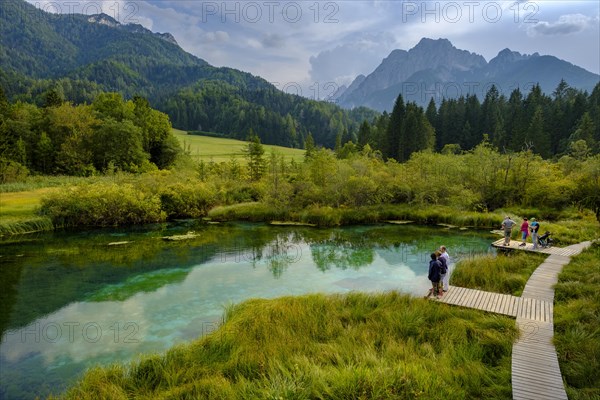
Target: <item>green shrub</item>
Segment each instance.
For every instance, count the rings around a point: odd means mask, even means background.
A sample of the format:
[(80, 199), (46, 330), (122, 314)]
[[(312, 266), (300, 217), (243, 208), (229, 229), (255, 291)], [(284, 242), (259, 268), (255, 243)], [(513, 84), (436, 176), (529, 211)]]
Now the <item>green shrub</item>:
[(73, 227), (78, 226), (97, 226), (101, 227), (108, 226), (131, 225), (159, 222), (166, 220), (166, 215), (161, 209), (161, 203), (158, 196), (148, 194), (135, 188), (129, 184), (118, 185), (114, 184), (107, 184), (86, 185), (69, 188), (64, 188), (42, 199), (41, 214), (50, 218), (55, 226)]
[(238, 220), (258, 222), (288, 219), (288, 214), (284, 211), (276, 209), (263, 203), (252, 202), (250, 203), (244, 203), (227, 206), (218, 206), (212, 209), (208, 212), (208, 216), (212, 219), (220, 221), (233, 221)]
[(166, 214), (168, 218), (198, 218), (206, 215), (208, 211), (214, 204), (214, 195), (206, 187), (203, 183), (188, 184), (178, 183), (166, 187), (160, 191), (161, 208)]
[(29, 174), (28, 168), (21, 164), (15, 161), (2, 158), (0, 158), (0, 184), (12, 183), (17, 182), (21, 182), (25, 180)]
[(342, 218), (342, 214), (341, 210), (326, 206), (324, 207), (316, 206), (312, 206), (302, 211), (300, 217), (301, 221), (306, 223), (315, 224), (320, 227), (327, 227), (336, 226), (340, 225)]

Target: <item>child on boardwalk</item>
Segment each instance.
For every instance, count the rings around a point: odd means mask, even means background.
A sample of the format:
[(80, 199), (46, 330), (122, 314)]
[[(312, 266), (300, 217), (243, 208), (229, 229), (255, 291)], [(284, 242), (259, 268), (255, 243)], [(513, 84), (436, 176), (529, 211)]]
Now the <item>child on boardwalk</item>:
[(431, 253), (430, 257), (428, 278), (432, 283), (432, 289), (430, 289), (428, 296), (432, 295), (432, 294), (436, 296), (436, 299), (440, 297), (442, 293), (440, 284), (441, 276), (440, 272), (441, 266), (440, 262), (438, 261), (435, 253)]

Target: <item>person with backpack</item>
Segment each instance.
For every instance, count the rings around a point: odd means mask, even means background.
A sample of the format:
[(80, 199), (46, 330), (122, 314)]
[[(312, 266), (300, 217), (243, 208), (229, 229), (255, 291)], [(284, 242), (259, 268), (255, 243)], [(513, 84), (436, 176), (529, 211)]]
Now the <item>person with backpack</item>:
[(538, 248), (538, 233), (540, 226), (540, 225), (536, 220), (535, 218), (531, 218), (531, 223), (529, 227), (531, 234), (532, 239), (533, 247), (534, 250)]
[(431, 253), (430, 257), (428, 278), (432, 283), (432, 289), (430, 289), (428, 296), (432, 295), (432, 294), (439, 298), (441, 294), (440, 286), (441, 274), (440, 275), (441, 263), (437, 259), (436, 253)]

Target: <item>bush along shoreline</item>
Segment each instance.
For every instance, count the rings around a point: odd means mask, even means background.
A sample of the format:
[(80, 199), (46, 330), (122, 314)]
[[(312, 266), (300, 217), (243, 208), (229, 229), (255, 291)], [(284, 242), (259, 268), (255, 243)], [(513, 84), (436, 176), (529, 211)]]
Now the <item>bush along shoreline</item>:
[(180, 156), (171, 169), (157, 170), (134, 174), (110, 170), (108, 175), (90, 177), (88, 181), (66, 182), (43, 195), (38, 215), (32, 211), (28, 219), (47, 217), (55, 227), (123, 226), (159, 222), (184, 218), (210, 218), (217, 221), (286, 221), (312, 224), (322, 227), (395, 221), (412, 221), (419, 224), (446, 224), (464, 227), (498, 229), (504, 216), (509, 213), (513, 218), (534, 217), (544, 222), (543, 230), (550, 230), (562, 245), (596, 238), (600, 216), (599, 155), (582, 159), (565, 156), (556, 162), (544, 160), (528, 151), (504, 156), (485, 141), (470, 152), (462, 154), (438, 154), (427, 151), (415, 153), (404, 163), (384, 159), (366, 145), (362, 149), (345, 152), (322, 149), (307, 149), (304, 162), (286, 161), (274, 151), (267, 157), (257, 138), (248, 143), (243, 164), (237, 159), (218, 163), (201, 161), (197, 163), (185, 155)]

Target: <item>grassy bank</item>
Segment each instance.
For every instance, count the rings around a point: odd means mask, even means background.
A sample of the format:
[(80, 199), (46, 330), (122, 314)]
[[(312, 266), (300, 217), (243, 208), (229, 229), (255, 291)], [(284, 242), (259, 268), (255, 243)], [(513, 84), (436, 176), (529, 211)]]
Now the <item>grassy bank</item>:
[(461, 260), (457, 265), (451, 276), (451, 284), (457, 286), (465, 287), (487, 291), (508, 294), (516, 296), (520, 296), (525, 286), (533, 271), (543, 262), (547, 255), (543, 254), (535, 254), (515, 251), (505, 255), (499, 254), (497, 257), (493, 256), (485, 256), (469, 259)]
[(554, 309), (555, 327), (555, 333), (554, 340), (569, 400), (591, 400), (600, 398), (600, 328), (600, 243), (595, 243), (592, 247), (573, 259), (563, 270), (559, 277), (559, 281), (555, 289), (555, 305)]
[(511, 399), (510, 368), (510, 354), (516, 331), (513, 319), (443, 305), (394, 293), (376, 295), (358, 294), (326, 296), (314, 295), (266, 300), (251, 300), (227, 309), (224, 324), (214, 333), (189, 344), (176, 347), (163, 355), (146, 356), (128, 367), (118, 365), (90, 370), (83, 379), (63, 396), (68, 399), (125, 398), (284, 399), (408, 399), (429, 398), (462, 399), (468, 398)]
[(54, 189), (46, 188), (15, 192), (0, 192), (0, 236), (5, 236), (54, 229), (51, 219), (37, 214), (37, 210), (40, 206), (41, 198), (51, 192)]

